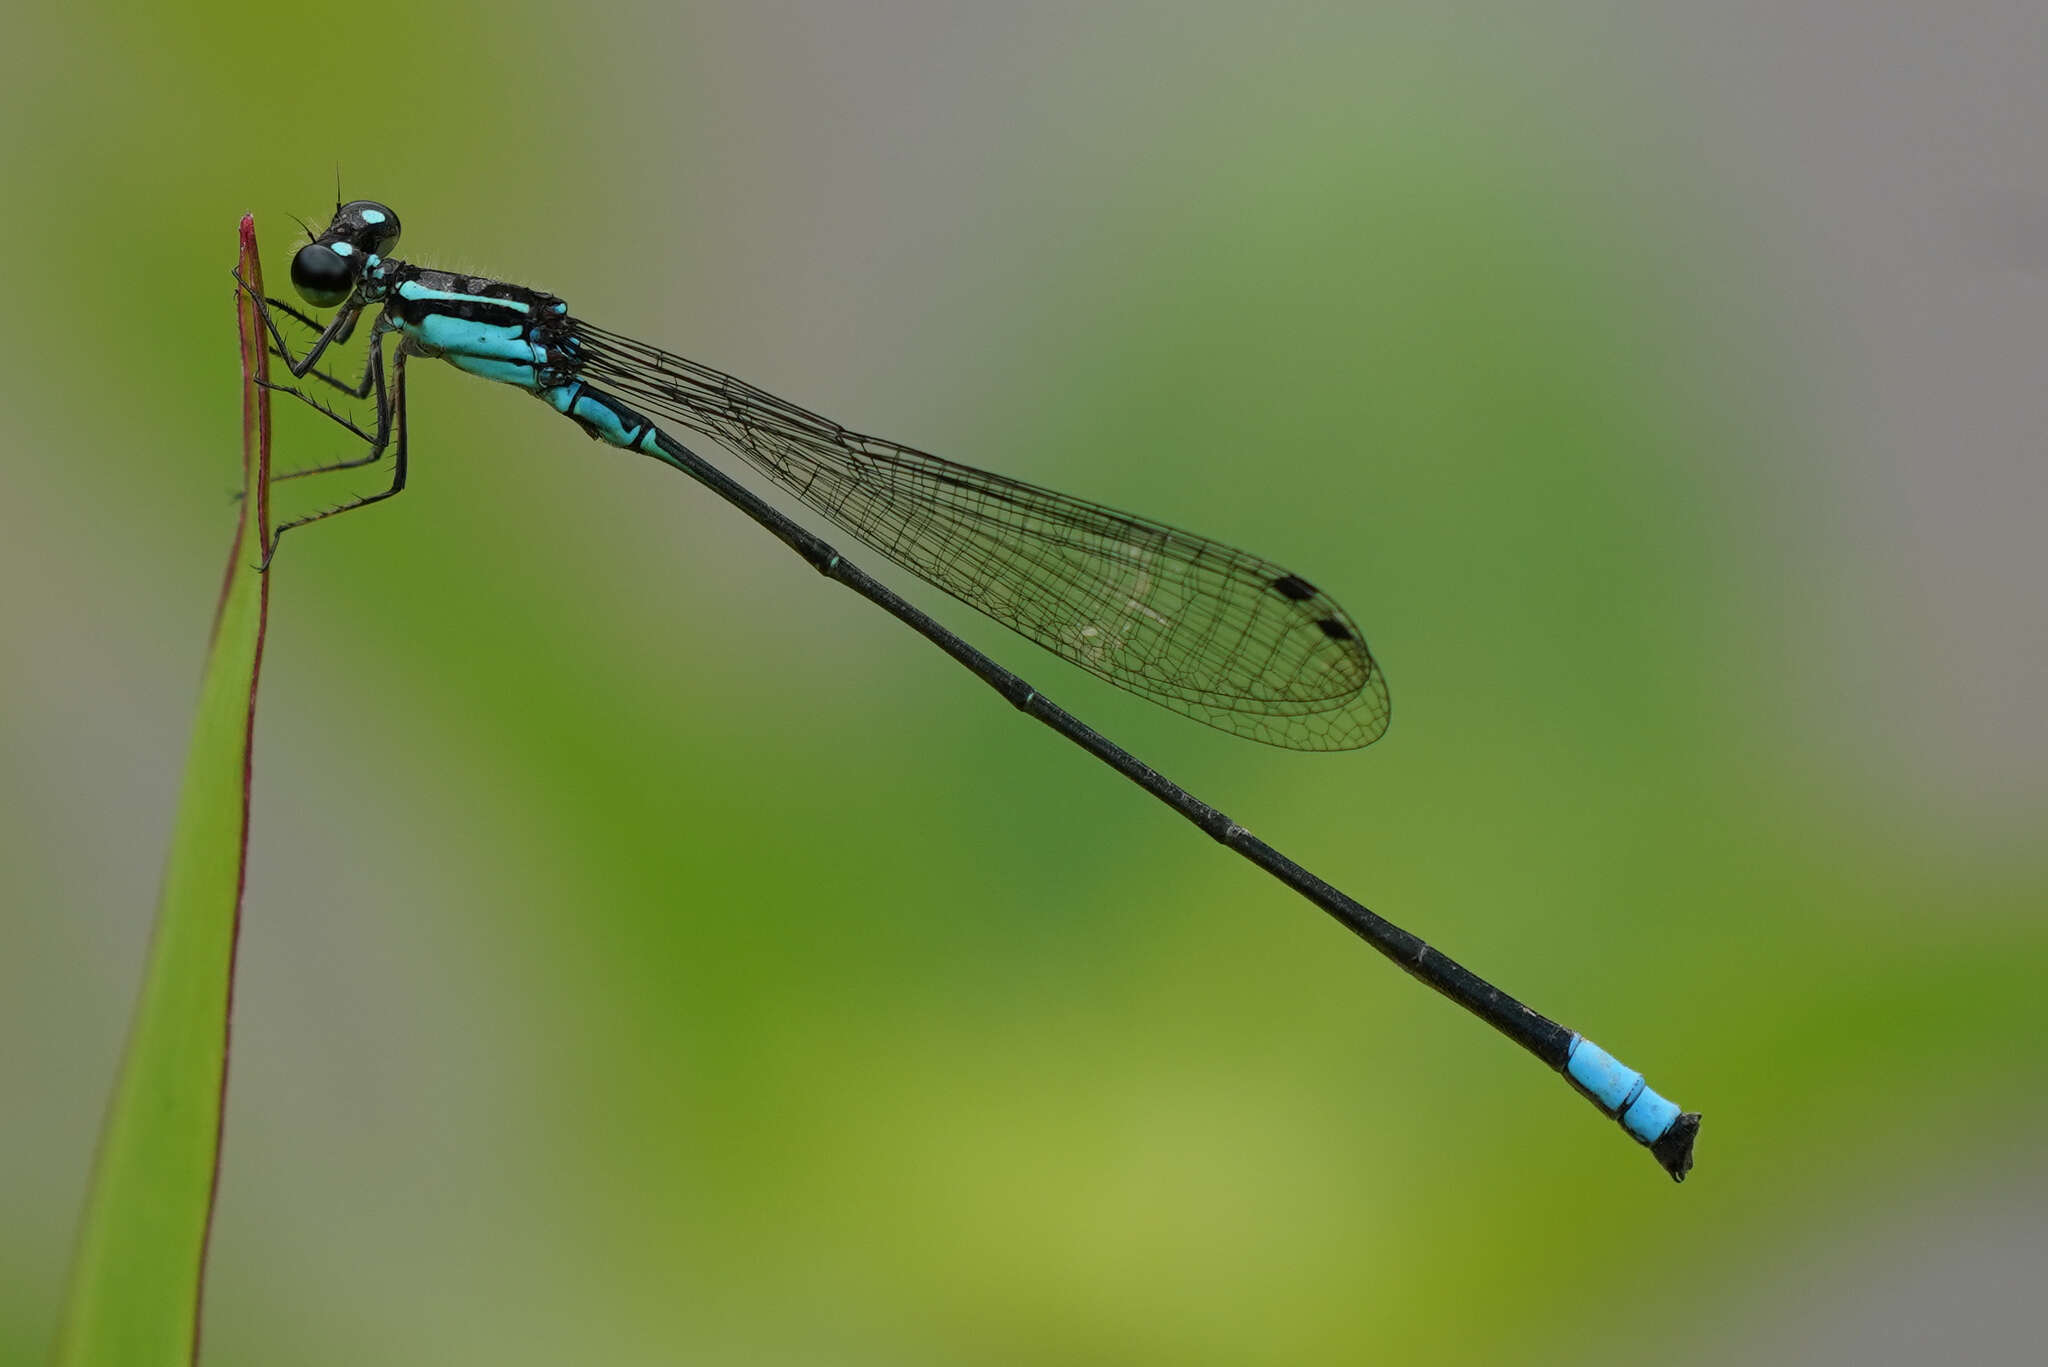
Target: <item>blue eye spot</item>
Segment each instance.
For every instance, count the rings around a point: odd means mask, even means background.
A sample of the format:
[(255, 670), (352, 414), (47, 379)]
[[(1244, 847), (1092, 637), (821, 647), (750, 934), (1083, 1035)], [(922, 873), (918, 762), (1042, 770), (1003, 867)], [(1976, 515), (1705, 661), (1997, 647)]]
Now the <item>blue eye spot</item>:
[(344, 242), (333, 244), (330, 249), (337, 255), (345, 258), (353, 255), (355, 249), (351, 244)]
[(361, 218), (364, 223), (373, 225), (383, 223), (386, 219), (386, 214), (373, 209), (366, 209), (361, 212)]

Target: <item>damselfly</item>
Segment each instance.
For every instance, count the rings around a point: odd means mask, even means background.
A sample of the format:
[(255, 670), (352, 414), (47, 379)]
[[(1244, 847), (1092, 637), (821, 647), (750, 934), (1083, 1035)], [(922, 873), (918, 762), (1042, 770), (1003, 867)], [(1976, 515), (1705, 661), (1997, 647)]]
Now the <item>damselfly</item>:
[[(560, 297), (510, 283), (394, 261), (400, 222), (389, 207), (363, 199), (338, 206), (328, 227), (295, 253), (291, 280), (307, 306), (339, 310), (327, 325), (277, 299), (258, 299), (275, 350), (296, 377), (311, 376), (356, 399), (374, 399), (375, 423), (366, 427), (300, 389), (279, 385), (368, 444), (363, 455), (294, 474), (316, 474), (393, 460), (389, 487), (279, 526), (275, 534), (394, 496), (406, 486), (407, 359), (430, 358), (535, 395), (595, 439), (652, 457), (693, 477), (783, 541), (814, 567), (915, 629), (1021, 709), (1135, 782), (1214, 838), (1309, 899), (1420, 980), (1472, 1011), (1556, 1070), (1653, 1153), (1675, 1180), (1689, 1171), (1699, 1120), (1647, 1088), (1641, 1076), (1583, 1037), (1540, 1015), (1313, 875), (1079, 721), (682, 443), (655, 418), (718, 443), (797, 500), (915, 575), (1098, 677), (1199, 721), (1268, 744), (1305, 751), (1367, 746), (1386, 730), (1390, 704), (1383, 675), (1353, 620), (1310, 580), (1279, 564), (1147, 519), (851, 431), (734, 377), (573, 317)], [(364, 370), (353, 383), (317, 368), (330, 346), (348, 341), (365, 313), (372, 314)], [(284, 314), (318, 334), (303, 355), (294, 355), (272, 313)]]

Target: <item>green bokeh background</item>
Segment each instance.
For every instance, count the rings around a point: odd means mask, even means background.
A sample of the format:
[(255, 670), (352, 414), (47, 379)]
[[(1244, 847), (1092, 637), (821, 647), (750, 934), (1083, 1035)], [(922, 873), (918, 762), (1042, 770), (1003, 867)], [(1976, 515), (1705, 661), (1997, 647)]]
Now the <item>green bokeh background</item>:
[[(209, 1363), (1639, 1361), (1866, 1360), (1923, 1322), (2005, 1343), (2039, 1313), (2015, 1294), (2045, 1267), (2041, 1013), (2048, 863), (2038, 690), (2040, 611), (1986, 622), (1925, 586), (2039, 491), (2039, 444), (2011, 443), (2013, 498), (1985, 493), (1970, 440), (1886, 427), (1874, 338), (1915, 334), (1855, 245), (1892, 240), (1883, 203), (1804, 220), (1794, 188), (1832, 184), (1737, 116), (1743, 79), (1806, 52), (1759, 10), (1702, 58), (1702, 33), (1634, 11), (1423, 7), (1366, 14), (1210, 5), (816, 4), (737, 6), (423, 5), (399, 12), (42, 6), (1, 57), (9, 303), (0, 387), (0, 1363), (41, 1361), (141, 959), (237, 477), (233, 224), (255, 210), (274, 279), (335, 186), (397, 207), (408, 260), (501, 273), (865, 429), (1168, 519), (1286, 559), (1347, 604), (1391, 675), (1394, 729), (1366, 753), (1304, 757), (1237, 742), (1119, 695), (931, 593), (915, 594), (1051, 694), (1337, 884), (1617, 1052), (1706, 1119), (1697, 1173), (1682, 1188), (1531, 1063), (667, 471), (590, 443), (527, 399), (427, 367), (413, 384), (414, 487), (397, 503), (294, 536), (275, 567), (223, 1188), (206, 1316)], [(1948, 468), (2000, 519), (1921, 516)], [(2040, 350), (1981, 400), (2031, 413)], [(1955, 128), (2005, 96), (1953, 66)], [(318, 424), (288, 423), (282, 465), (334, 456)], [(2041, 584), (2043, 555), (2016, 542), (1999, 588)]]

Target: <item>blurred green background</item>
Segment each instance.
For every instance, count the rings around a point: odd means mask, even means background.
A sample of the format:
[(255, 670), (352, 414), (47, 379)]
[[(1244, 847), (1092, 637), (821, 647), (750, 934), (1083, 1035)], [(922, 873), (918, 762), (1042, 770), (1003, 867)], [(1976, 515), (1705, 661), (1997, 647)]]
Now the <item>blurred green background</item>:
[[(1238, 742), (1115, 693), (930, 592), (916, 596), (1054, 696), (1337, 884), (1621, 1055), (1707, 1121), (1684, 1188), (1532, 1063), (668, 471), (591, 443), (533, 402), (432, 366), (415, 372), (413, 487), (402, 500), (291, 539), (275, 570), (222, 1196), (206, 1314), (209, 1363), (1621, 1362), (2026, 1360), (2048, 1265), (2041, 986), (2048, 959), (2043, 617), (2048, 255), (2040, 15), (1964, 5), (1931, 43), (1908, 6), (1322, 8), (804, 2), (740, 6), (40, 7), (16, 18), (0, 68), (10, 325), (0, 338), (0, 1364), (42, 1360), (145, 942), (237, 480), (234, 221), (255, 210), (277, 287), (298, 229), (343, 190), (397, 207), (407, 260), (492, 272), (567, 295), (577, 313), (731, 370), (857, 427), (1158, 516), (1282, 558), (1340, 597), (1390, 672), (1396, 722), (1368, 752), (1305, 757)], [(285, 467), (333, 458), (332, 436), (286, 425)]]

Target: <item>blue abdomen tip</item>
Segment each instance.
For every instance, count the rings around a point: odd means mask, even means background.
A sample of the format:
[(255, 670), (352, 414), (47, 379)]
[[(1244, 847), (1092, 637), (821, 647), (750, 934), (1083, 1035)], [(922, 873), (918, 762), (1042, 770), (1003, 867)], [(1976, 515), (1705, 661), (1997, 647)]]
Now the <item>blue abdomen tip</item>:
[(1680, 1116), (1679, 1107), (1647, 1087), (1644, 1077), (1589, 1040), (1575, 1035), (1569, 1047), (1566, 1074), (1581, 1090), (1624, 1126), (1640, 1142), (1649, 1146), (1663, 1138)]

